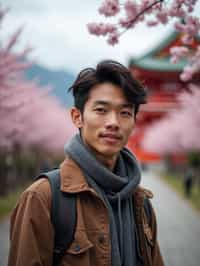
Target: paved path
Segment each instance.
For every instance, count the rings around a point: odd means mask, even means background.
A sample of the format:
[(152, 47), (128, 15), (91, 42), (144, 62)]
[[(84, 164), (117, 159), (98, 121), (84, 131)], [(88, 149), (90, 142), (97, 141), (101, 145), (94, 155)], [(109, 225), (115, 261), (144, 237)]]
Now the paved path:
[[(200, 266), (200, 214), (189, 207), (188, 203), (181, 199), (169, 188), (152, 172), (143, 173), (143, 182), (146, 187), (154, 191), (155, 196), (153, 200), (153, 203), (157, 213), (157, 217), (159, 228), (159, 237), (161, 249), (164, 257), (166, 266)], [(8, 240), (8, 232), (9, 228), (7, 219), (0, 223), (0, 266), (6, 266), (7, 264)]]
[(154, 172), (149, 172), (143, 175), (143, 183), (154, 192), (155, 195), (153, 201), (154, 206), (156, 210), (158, 223), (159, 239), (160, 244), (161, 248), (164, 258), (166, 266), (200, 266), (200, 214), (193, 210), (184, 199), (180, 199), (175, 192), (165, 185), (161, 179), (156, 178)]
[(8, 219), (4, 219), (0, 224), (0, 266), (6, 266), (7, 264), (7, 255), (9, 247), (8, 234), (9, 236), (9, 226)]

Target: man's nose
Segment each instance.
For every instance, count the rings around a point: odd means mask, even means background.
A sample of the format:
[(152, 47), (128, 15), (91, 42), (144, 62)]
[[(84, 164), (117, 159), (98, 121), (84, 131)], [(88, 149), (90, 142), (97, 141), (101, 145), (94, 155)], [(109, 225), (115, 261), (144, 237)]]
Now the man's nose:
[(115, 129), (115, 130), (119, 128), (119, 126), (118, 115), (115, 113), (113, 112), (109, 114), (107, 118), (106, 124), (106, 128), (111, 129)]

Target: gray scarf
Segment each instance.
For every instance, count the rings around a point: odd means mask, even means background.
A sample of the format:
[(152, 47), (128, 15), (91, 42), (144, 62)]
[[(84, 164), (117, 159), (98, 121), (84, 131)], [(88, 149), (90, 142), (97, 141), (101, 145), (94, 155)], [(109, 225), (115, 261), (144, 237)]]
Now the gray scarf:
[(115, 169), (115, 173), (112, 172), (96, 159), (94, 155), (89, 148), (89, 147), (84, 144), (79, 134), (73, 137), (69, 144), (65, 145), (65, 153), (71, 157), (81, 168), (90, 186), (94, 188), (101, 197), (108, 209), (109, 215), (111, 238), (112, 266), (137, 266), (141, 264), (139, 262), (136, 232), (136, 228), (134, 220), (133, 209), (133, 202), (132, 197), (134, 190), (140, 182), (141, 176), (139, 167), (135, 157), (130, 152), (128, 149), (124, 148), (120, 151)]

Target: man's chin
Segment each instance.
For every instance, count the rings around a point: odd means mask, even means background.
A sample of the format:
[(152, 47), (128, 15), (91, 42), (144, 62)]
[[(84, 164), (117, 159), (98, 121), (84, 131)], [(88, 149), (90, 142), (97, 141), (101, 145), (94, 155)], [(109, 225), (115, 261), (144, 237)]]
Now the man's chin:
[(115, 157), (119, 153), (121, 149), (117, 148), (109, 147), (111, 148), (102, 149), (100, 153), (103, 155), (101, 156), (110, 157)]

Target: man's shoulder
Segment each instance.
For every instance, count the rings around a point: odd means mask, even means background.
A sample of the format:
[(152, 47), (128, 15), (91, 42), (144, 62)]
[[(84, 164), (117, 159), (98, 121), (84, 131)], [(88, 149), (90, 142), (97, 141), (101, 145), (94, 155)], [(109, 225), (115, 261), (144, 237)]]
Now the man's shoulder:
[(50, 188), (50, 186), (47, 178), (43, 177), (40, 178), (34, 181), (33, 182), (25, 191), (27, 193), (46, 193)]
[(26, 188), (21, 195), (19, 201), (25, 201), (29, 200), (30, 201), (34, 200), (38, 200), (46, 205), (48, 205), (50, 208), (51, 198), (51, 190), (50, 185), (47, 178), (43, 177), (40, 178), (40, 179), (33, 181), (33, 183)]

